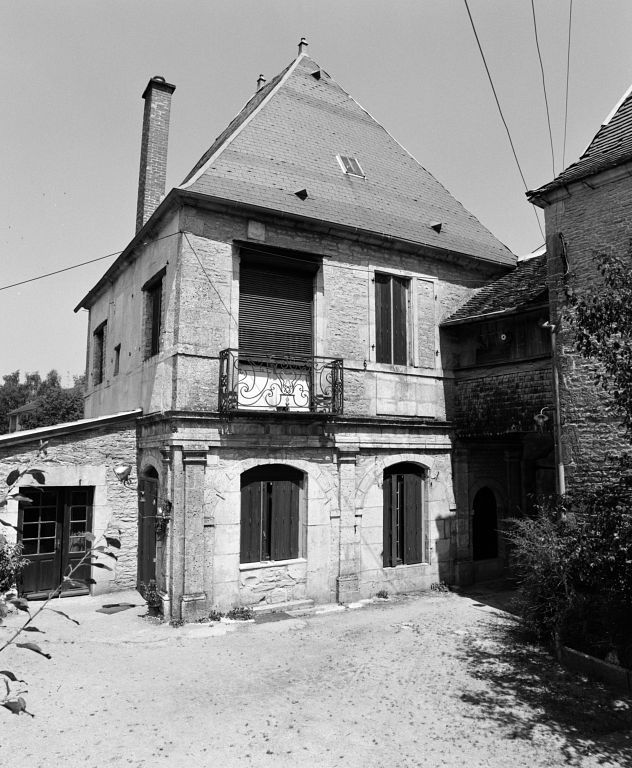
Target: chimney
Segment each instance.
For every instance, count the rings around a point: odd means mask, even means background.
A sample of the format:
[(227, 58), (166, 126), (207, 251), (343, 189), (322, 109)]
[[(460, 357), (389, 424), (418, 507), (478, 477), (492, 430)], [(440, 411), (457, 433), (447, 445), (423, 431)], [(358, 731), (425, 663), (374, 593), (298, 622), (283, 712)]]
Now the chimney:
[(142, 134), (136, 224), (136, 231), (139, 231), (160, 203), (165, 192), (167, 153), (171, 97), (175, 89), (174, 85), (167, 83), (163, 77), (153, 76), (149, 82), (142, 97), (145, 101)]
[(306, 52), (306, 47), (307, 49), (308, 43), (305, 37), (302, 37), (299, 42), (298, 47), (298, 52), (299, 56)]
[(256, 91), (259, 91), (266, 83), (266, 79), (263, 74), (260, 74), (258, 79), (257, 80), (257, 86)]

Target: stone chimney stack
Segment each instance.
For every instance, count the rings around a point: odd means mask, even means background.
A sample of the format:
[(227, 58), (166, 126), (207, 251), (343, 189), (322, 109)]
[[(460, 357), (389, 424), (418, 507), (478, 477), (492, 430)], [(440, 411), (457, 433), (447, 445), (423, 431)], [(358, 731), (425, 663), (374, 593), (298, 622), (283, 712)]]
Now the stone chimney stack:
[(168, 139), (171, 99), (175, 86), (166, 82), (164, 77), (154, 76), (149, 82), (142, 97), (145, 101), (142, 134), (138, 194), (136, 225), (136, 231), (138, 232), (161, 202), (165, 192)]

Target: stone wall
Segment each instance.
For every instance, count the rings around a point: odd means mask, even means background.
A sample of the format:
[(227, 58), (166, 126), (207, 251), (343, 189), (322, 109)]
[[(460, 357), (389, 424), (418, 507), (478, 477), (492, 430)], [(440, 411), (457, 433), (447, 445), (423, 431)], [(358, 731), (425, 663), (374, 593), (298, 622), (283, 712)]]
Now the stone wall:
[[(107, 532), (112, 535), (120, 533), (121, 547), (117, 561), (108, 559), (106, 563), (114, 568), (112, 572), (102, 569), (93, 569), (92, 577), (98, 582), (91, 588), (94, 594), (136, 587), (137, 526), (138, 508), (136, 490), (122, 485), (116, 478), (112, 470), (118, 463), (136, 464), (136, 429), (134, 420), (105, 426), (94, 425), (89, 428), (65, 433), (59, 428), (45, 428), (32, 431), (34, 435), (25, 434), (0, 437), (0, 474), (4, 479), (13, 468), (37, 467), (44, 471), (47, 486), (90, 486), (94, 488), (93, 516), (93, 532), (97, 538)], [(18, 502), (10, 500), (1, 517), (16, 526), (18, 521)], [(36, 457), (40, 439), (49, 440), (47, 456)], [(11, 532), (15, 536), (13, 529), (3, 528), (3, 533)], [(35, 483), (25, 478), (24, 486)]]

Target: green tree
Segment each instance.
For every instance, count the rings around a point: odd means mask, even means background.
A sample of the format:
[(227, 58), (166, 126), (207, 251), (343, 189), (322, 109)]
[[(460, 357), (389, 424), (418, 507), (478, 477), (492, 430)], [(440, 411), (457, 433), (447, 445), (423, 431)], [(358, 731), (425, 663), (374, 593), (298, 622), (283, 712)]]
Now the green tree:
[(37, 394), (42, 382), (39, 373), (27, 373), (24, 382), (20, 382), (20, 371), (15, 371), (2, 377), (4, 382), (0, 387), (0, 434), (8, 432), (9, 428), (9, 412), (25, 404), (34, 398)]
[(75, 376), (73, 386), (69, 388), (62, 387), (61, 379), (57, 371), (52, 369), (43, 381), (39, 373), (26, 373), (24, 382), (20, 382), (20, 372), (16, 371), (4, 376), (3, 383), (0, 387), (0, 435), (9, 431), (9, 412), (30, 402), (36, 402), (37, 408), (32, 413), (24, 414), (21, 420), (22, 428), (28, 429), (83, 419), (83, 399), (85, 388), (85, 376)]

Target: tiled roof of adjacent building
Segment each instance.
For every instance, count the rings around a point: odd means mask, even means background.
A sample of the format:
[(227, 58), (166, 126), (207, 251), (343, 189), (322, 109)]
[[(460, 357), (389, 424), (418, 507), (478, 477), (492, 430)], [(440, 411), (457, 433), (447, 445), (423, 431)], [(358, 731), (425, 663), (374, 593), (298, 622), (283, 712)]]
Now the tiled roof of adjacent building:
[(442, 324), (449, 325), (469, 321), (498, 313), (525, 310), (543, 304), (548, 300), (547, 287), (547, 275), (546, 252), (538, 256), (518, 262), (516, 269), (484, 287)]
[(632, 160), (632, 86), (626, 93), (599, 129), (586, 150), (577, 161), (569, 166), (552, 181), (536, 190), (527, 193), (529, 199), (541, 196), (554, 189), (582, 179), (623, 163)]
[[(503, 265), (515, 264), (515, 256), (471, 214), (368, 113), (307, 55), (302, 54), (282, 72), (255, 94), (200, 160), (181, 185), (180, 189), (389, 236)], [(365, 177), (345, 174), (336, 156), (356, 157)], [(300, 197), (295, 194), (303, 190), (308, 194)]]

